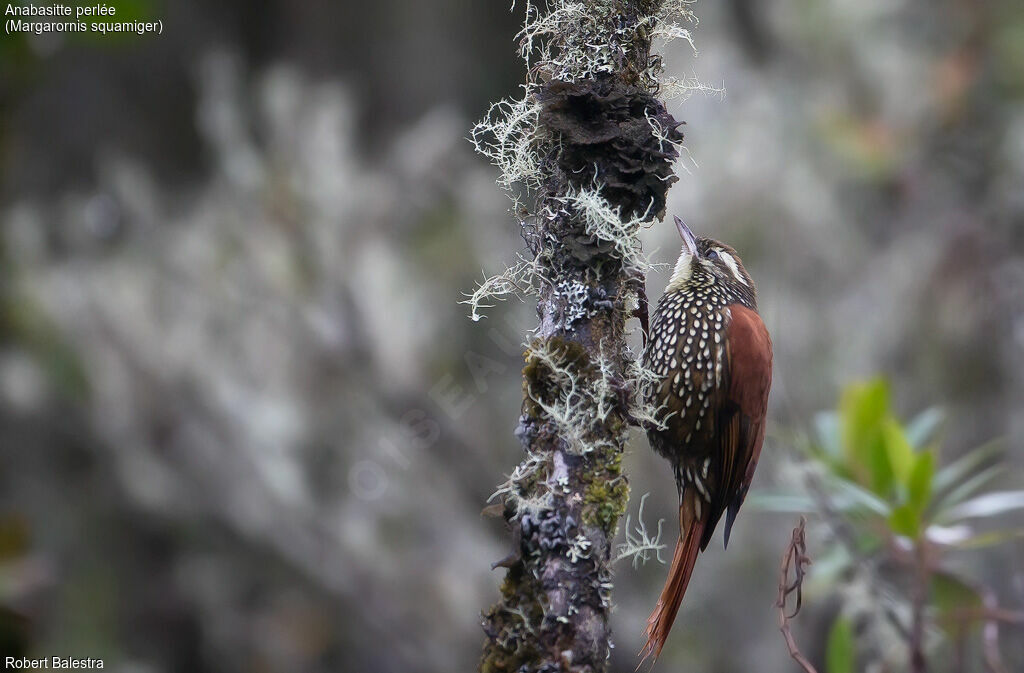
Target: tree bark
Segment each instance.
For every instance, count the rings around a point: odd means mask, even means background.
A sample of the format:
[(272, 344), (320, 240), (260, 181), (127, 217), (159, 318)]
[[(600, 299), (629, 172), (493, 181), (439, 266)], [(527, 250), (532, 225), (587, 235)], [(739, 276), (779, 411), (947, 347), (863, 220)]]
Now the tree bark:
[(606, 672), (611, 648), (611, 543), (628, 501), (629, 485), (620, 460), (629, 425), (636, 420), (638, 366), (626, 343), (626, 323), (643, 294), (646, 265), (636, 236), (642, 224), (664, 216), (666, 190), (675, 179), (672, 168), (682, 136), (675, 121), (656, 97), (659, 60), (651, 57), (651, 39), (664, 2), (594, 0), (584, 3), (551, 2), (546, 16), (527, 6), (528, 22), (521, 36), (530, 71), (524, 100), (518, 102), (529, 121), (517, 131), (528, 143), (505, 143), (491, 155), (499, 165), (536, 166), (530, 176), (534, 207), (519, 209), (537, 289), (539, 323), (525, 353), (523, 410), (516, 433), (527, 455), (500, 491), (504, 516), (512, 530), (514, 550), (500, 565), (507, 567), (500, 600), (483, 614), (486, 638), (480, 668), (483, 673), (543, 671)]

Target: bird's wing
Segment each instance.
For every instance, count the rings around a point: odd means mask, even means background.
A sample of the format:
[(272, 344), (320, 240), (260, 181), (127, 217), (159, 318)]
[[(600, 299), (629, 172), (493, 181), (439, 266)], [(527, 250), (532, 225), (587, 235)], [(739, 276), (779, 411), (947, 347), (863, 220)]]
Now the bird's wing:
[[(719, 487), (712, 507), (713, 519), (709, 528), (713, 529), (722, 513), (727, 510), (725, 529), (725, 544), (727, 545), (733, 522), (749, 488), (758, 460), (764, 438), (766, 410), (772, 375), (772, 344), (764, 323), (754, 310), (737, 304), (730, 306), (731, 318), (727, 327), (726, 350), (729, 378), (727, 386), (722, 391), (726, 396), (717, 420), (719, 445), (718, 450)], [(704, 535), (711, 537), (709, 529)]]

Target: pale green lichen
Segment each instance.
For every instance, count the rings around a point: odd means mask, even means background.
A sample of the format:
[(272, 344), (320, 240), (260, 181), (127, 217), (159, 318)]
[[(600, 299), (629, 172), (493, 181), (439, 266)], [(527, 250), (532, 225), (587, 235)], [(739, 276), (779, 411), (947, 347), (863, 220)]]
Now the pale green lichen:
[(532, 453), (528, 453), (526, 459), (519, 463), (511, 475), (488, 497), (488, 502), (499, 500), (511, 506), (514, 518), (520, 518), (523, 514), (539, 512), (550, 507), (552, 503), (552, 494), (550, 490), (537, 488), (538, 484), (547, 482), (547, 473), (544, 469), (547, 465), (547, 459)]
[[(530, 190), (539, 187), (541, 176), (539, 147), (542, 141), (542, 133), (537, 123), (540, 106), (527, 92), (522, 99), (506, 99), (491, 105), (485, 118), (475, 124), (471, 131), (471, 139), (476, 150), (491, 160), (500, 172), (496, 183), (507, 190), (512, 190), (520, 184)], [(530, 89), (528, 84), (525, 89)]]
[(527, 414), (554, 426), (559, 436), (565, 441), (568, 453), (582, 456), (614, 444), (601, 431), (607, 424), (620, 401), (614, 375), (615, 363), (605, 355), (603, 344), (599, 346), (598, 357), (593, 359), (582, 346), (574, 342), (553, 338), (533, 342), (526, 353), (527, 364), (523, 372)]
[(655, 558), (659, 563), (665, 563), (660, 554), (667, 545), (661, 543), (662, 530), (664, 519), (658, 519), (656, 533), (652, 536), (644, 520), (644, 506), (649, 493), (645, 493), (641, 498), (635, 528), (631, 524), (631, 517), (627, 513), (624, 527), (625, 535), (625, 542), (618, 545), (612, 564), (630, 558), (634, 569), (647, 563), (651, 558)]
[(484, 279), (471, 294), (466, 295), (467, 299), (459, 303), (470, 306), (470, 317), (475, 322), (485, 317), (483, 310), (494, 307), (496, 301), (502, 301), (511, 297), (522, 299), (530, 295), (537, 295), (536, 280), (539, 272), (536, 260), (527, 260), (520, 258), (520, 261), (496, 275)]
[(726, 92), (724, 84), (720, 87), (707, 84), (700, 80), (695, 76), (687, 78), (664, 77), (660, 80), (661, 84), (661, 94), (663, 98), (670, 99), (685, 100), (698, 93), (707, 96), (722, 98)]
[(570, 185), (564, 195), (551, 198), (563, 206), (562, 214), (574, 215), (584, 223), (587, 233), (602, 241), (610, 244), (615, 256), (623, 262), (624, 268), (630, 271), (646, 272), (650, 267), (650, 261), (644, 254), (638, 236), (640, 229), (649, 218), (649, 212), (633, 217), (623, 218), (621, 208), (610, 204), (596, 189), (573, 189)]

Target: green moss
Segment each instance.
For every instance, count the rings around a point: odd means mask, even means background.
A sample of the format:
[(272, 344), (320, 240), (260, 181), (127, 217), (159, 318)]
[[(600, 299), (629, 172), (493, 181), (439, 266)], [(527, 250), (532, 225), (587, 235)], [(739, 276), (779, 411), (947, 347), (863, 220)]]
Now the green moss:
[(524, 354), (526, 364), (522, 370), (523, 384), (522, 382), (524, 403), (523, 405), (524, 413), (531, 418), (538, 419), (543, 411), (534, 399), (535, 395), (542, 395), (541, 391), (546, 389), (545, 380), (547, 369), (537, 358), (531, 355), (531, 351), (527, 350)]
[(536, 639), (530, 632), (530, 628), (519, 614), (508, 611), (508, 606), (517, 606), (525, 612), (531, 624), (538, 624), (542, 617), (538, 595), (541, 590), (540, 584), (527, 581), (522, 573), (509, 570), (500, 588), (502, 600), (490, 608), (485, 615), (488, 630), (499, 635), (487, 640), (480, 666), (481, 673), (514, 673), (526, 664), (540, 661), (542, 657), (536, 645)]
[(583, 520), (584, 524), (600, 526), (610, 537), (614, 530), (620, 517), (625, 513), (629, 499), (630, 489), (628, 481), (622, 473), (622, 451), (607, 449), (595, 459), (595, 463), (586, 472), (587, 478), (584, 485), (584, 495)]
[(500, 590), (503, 599), (507, 601), (512, 599), (516, 594), (518, 590), (518, 583), (512, 579), (512, 573), (508, 572), (502, 584)]

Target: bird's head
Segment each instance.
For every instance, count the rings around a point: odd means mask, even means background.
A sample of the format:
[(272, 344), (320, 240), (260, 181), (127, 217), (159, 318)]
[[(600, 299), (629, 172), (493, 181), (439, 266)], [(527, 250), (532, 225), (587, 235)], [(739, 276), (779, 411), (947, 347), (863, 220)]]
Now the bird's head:
[(695, 237), (693, 233), (679, 217), (674, 216), (675, 224), (683, 242), (681, 252), (668, 285), (665, 291), (687, 291), (705, 288), (710, 291), (719, 293), (731, 301), (737, 301), (756, 309), (756, 289), (753, 281), (745, 269), (741, 259), (732, 247), (713, 239), (702, 237)]

